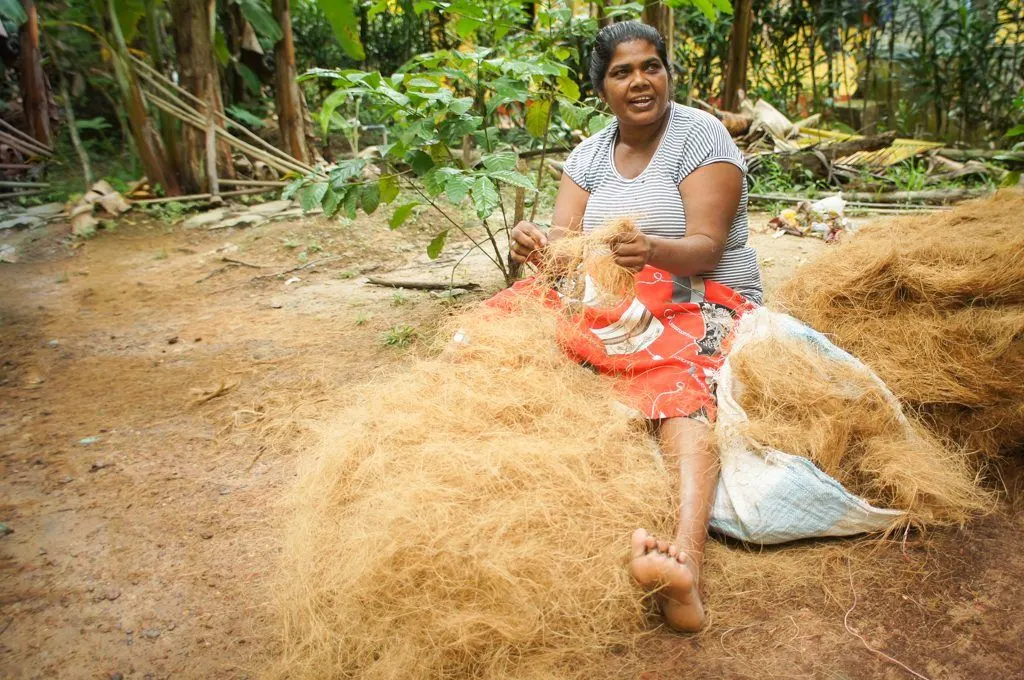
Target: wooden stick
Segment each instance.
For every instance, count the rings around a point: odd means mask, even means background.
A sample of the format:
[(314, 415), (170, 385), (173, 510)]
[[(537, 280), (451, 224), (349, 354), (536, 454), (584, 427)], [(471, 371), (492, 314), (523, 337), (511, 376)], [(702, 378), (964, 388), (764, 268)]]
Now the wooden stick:
[(45, 155), (52, 155), (53, 149), (39, 141), (30, 135), (17, 128), (1, 118), (0, 119), (0, 127), (8, 131), (16, 137), (21, 139), (27, 144), (37, 147), (46, 152)]
[(49, 182), (14, 181), (0, 181), (0, 188), (45, 188), (50, 186)]
[(33, 156), (41, 156), (48, 157), (51, 155), (43, 151), (37, 147), (31, 146), (19, 139), (4, 132), (0, 132), (0, 141), (17, 150), (26, 155)]
[[(159, 89), (160, 98), (156, 93), (150, 92), (149, 99), (154, 105), (179, 119), (205, 131), (207, 126), (200, 113), (186, 104), (175, 99), (172, 93), (165, 88), (160, 87), (158, 83), (150, 83)], [(273, 152), (269, 154), (262, 150), (247, 152), (278, 170), (285, 172), (298, 172), (302, 174), (309, 174), (313, 172), (313, 168), (306, 166), (287, 155), (253, 134), (246, 128), (233, 121), (222, 116), (223, 118), (248, 134)], [(226, 129), (216, 126), (216, 130), (224, 136), (233, 137)]]
[[(217, 125), (216, 131), (234, 146), (282, 172), (294, 172), (304, 175), (309, 174), (313, 170), (308, 171), (294, 160), (287, 162), (269, 155), (241, 140)], [(168, 103), (151, 94), (148, 100), (159, 108), (166, 111), (180, 120), (202, 130), (206, 130), (206, 123), (186, 112), (176, 109), (174, 105)]]
[(264, 265), (256, 264), (232, 258), (225, 256), (221, 258), (222, 261), (227, 263), (259, 269), (265, 268), (269, 268), (271, 265)]
[(43, 193), (47, 190), (40, 189), (36, 190), (21, 191), (6, 193), (0, 193), (0, 200), (11, 198), (38, 195)]
[[(164, 76), (143, 61), (133, 55), (132, 59), (136, 63), (144, 67), (145, 71), (139, 73), (150, 83), (163, 91), (164, 95), (167, 96), (167, 87), (161, 87), (160, 83), (164, 83), (199, 106), (201, 111), (207, 108), (205, 103), (186, 90)], [(217, 116), (224, 121), (225, 125), (230, 125), (238, 129), (251, 138), (260, 145), (264, 147), (265, 151), (281, 158), (304, 166), (304, 174), (309, 174), (313, 172), (313, 168), (302, 163), (258, 136), (242, 124), (221, 112), (215, 112)]]
[(24, 164), (13, 163), (9, 164), (0, 164), (0, 170), (26, 170), (31, 169), (38, 166), (31, 164)]
[(392, 288), (401, 288), (415, 290), (448, 290), (452, 288), (461, 288), (469, 290), (479, 289), (479, 284), (470, 282), (451, 285), (448, 283), (424, 282), (420, 281), (390, 281), (374, 277), (367, 277), (367, 283), (373, 285)]
[[(128, 199), (132, 205), (151, 205), (172, 202), (192, 202), (204, 200), (209, 200), (213, 195), (209, 193), (204, 193), (185, 196), (156, 198), (150, 199)], [(226, 192), (219, 194), (221, 198), (228, 197), (266, 193), (265, 189), (250, 189)]]
[[(852, 208), (885, 208), (893, 210), (916, 208), (943, 208), (943, 206), (931, 205), (915, 205), (911, 202), (892, 202), (880, 201), (876, 202), (866, 201), (855, 201), (847, 197), (860, 196), (867, 196), (881, 198), (885, 194), (851, 194), (843, 193), (843, 199), (847, 201), (846, 205)], [(749, 198), (759, 201), (775, 201), (779, 203), (802, 203), (806, 201), (813, 202), (826, 197), (787, 196), (783, 194), (751, 194)]]
[(250, 180), (228, 179), (220, 180), (220, 184), (227, 186), (256, 186), (279, 187), (284, 187), (290, 183), (285, 181), (263, 180)]
[[(205, 144), (206, 148), (207, 168), (209, 191), (212, 195), (216, 196), (220, 194), (218, 183), (217, 171), (216, 126), (214, 117), (212, 107), (208, 107)], [(212, 92), (212, 78), (208, 77), (207, 82), (207, 86)]]
[(67, 116), (69, 134), (74, 148), (81, 162), (86, 188), (93, 185), (93, 175), (89, 157), (79, 135), (71, 98), (68, 90), (67, 83), (62, 70), (58, 68), (60, 90)]
[(1007, 157), (1014, 162), (1020, 163), (1024, 162), (1024, 152), (1008, 150), (968, 149), (938, 148), (934, 152), (951, 159), (961, 161), (975, 159), (992, 159), (998, 156), (1003, 157)]

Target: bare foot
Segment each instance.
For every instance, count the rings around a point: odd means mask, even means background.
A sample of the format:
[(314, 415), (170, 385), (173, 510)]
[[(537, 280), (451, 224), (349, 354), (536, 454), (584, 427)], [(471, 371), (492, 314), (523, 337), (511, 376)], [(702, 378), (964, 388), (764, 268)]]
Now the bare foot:
[(673, 544), (657, 540), (644, 529), (636, 529), (631, 538), (631, 554), (630, 571), (635, 580), (645, 589), (654, 591), (667, 624), (680, 632), (698, 632), (704, 624), (705, 616), (697, 585), (696, 569), (691, 560)]

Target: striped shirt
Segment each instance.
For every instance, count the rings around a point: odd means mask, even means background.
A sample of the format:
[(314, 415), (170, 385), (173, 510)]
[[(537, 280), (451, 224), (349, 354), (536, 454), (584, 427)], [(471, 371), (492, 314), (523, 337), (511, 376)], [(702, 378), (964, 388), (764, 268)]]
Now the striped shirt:
[(583, 230), (590, 231), (617, 217), (633, 217), (644, 234), (665, 238), (680, 238), (686, 235), (686, 215), (678, 187), (681, 181), (696, 169), (717, 162), (732, 163), (744, 173), (741, 201), (726, 239), (725, 250), (716, 269), (703, 277), (728, 286), (753, 302), (760, 303), (763, 296), (760, 272), (755, 251), (747, 245), (748, 231), (746, 166), (742, 155), (721, 122), (709, 113), (672, 103), (669, 123), (649, 164), (635, 179), (621, 177), (614, 164), (614, 149), (618, 131), (617, 119), (596, 135), (585, 140), (574, 149), (563, 166), (565, 174), (590, 195), (584, 215)]

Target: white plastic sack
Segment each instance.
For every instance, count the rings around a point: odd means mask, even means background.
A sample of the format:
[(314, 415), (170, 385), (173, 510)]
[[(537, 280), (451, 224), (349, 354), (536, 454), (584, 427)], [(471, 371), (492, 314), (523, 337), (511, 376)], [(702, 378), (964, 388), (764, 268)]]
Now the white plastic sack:
[[(904, 513), (897, 510), (877, 508), (846, 490), (840, 483), (817, 468), (810, 460), (783, 452), (755, 447), (740, 431), (748, 418), (736, 399), (744, 387), (732, 376), (728, 357), (717, 378), (718, 417), (716, 427), (720, 445), (721, 472), (709, 526), (719, 532), (744, 541), (762, 544), (774, 544), (811, 537), (842, 536), (883, 530)], [(738, 352), (745, 343), (771, 337), (785, 337), (806, 342), (834, 359), (850, 363), (882, 384), (880, 379), (856, 358), (833, 345), (826, 337), (789, 316), (762, 308), (743, 316), (731, 352)], [(902, 415), (898, 401), (886, 390), (893, 409)]]

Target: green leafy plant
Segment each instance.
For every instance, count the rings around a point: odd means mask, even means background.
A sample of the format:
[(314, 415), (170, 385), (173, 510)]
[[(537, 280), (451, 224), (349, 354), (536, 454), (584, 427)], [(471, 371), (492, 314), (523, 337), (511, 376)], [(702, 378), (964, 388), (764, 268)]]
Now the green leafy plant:
[(406, 325), (398, 325), (390, 328), (383, 333), (381, 337), (384, 345), (391, 347), (406, 347), (412, 343), (419, 334), (413, 327)]
[[(393, 122), (394, 140), (379, 148), (379, 158), (347, 158), (333, 167), (293, 181), (282, 194), (286, 199), (296, 195), (305, 211), (321, 206), (328, 217), (341, 213), (354, 220), (358, 209), (367, 214), (395, 200), (402, 185), (417, 197), (394, 208), (388, 226), (398, 228), (422, 206), (432, 208), (445, 222), (426, 248), (429, 258), (439, 258), (452, 232), (461, 234), (492, 261), (509, 283), (512, 279), (500, 242), (507, 241), (514, 214), (501, 195), (503, 186), (536, 195), (545, 174), (527, 174), (518, 154), (525, 147), (539, 148), (542, 156), (551, 145), (550, 131), (557, 114), (572, 128), (593, 132), (606, 125), (610, 117), (581, 99), (580, 86), (565, 62), (579, 58), (574, 36), (597, 29), (593, 19), (576, 17), (566, 4), (556, 3), (537, 8), (534, 31), (521, 32), (521, 41), (531, 41), (531, 50), (509, 48), (508, 52), (479, 47), (460, 51), (442, 50), (416, 56), (401, 71), (390, 76), (348, 69), (313, 69), (303, 77), (329, 83), (335, 88), (325, 99), (318, 116), (323, 124), (341, 106), (354, 101), (368, 101)], [(447, 11), (459, 14), (454, 28), (462, 38), (479, 31), (491, 31), (498, 39), (506, 37), (514, 25), (488, 13), (495, 7), (456, 2)], [(441, 204), (445, 202), (472, 210), (478, 222), (468, 222)], [(462, 151), (471, 146), (479, 150), (479, 157)], [(510, 56), (515, 53), (531, 53), (529, 60)], [(424, 1), (421, 12), (439, 4)], [(367, 172), (370, 163), (379, 166), (376, 173)]]
[(916, 162), (914, 158), (891, 166), (888, 170), (886, 176), (893, 181), (898, 189), (904, 191), (918, 191), (923, 189), (929, 184), (929, 174), (927, 169), (923, 163)]

